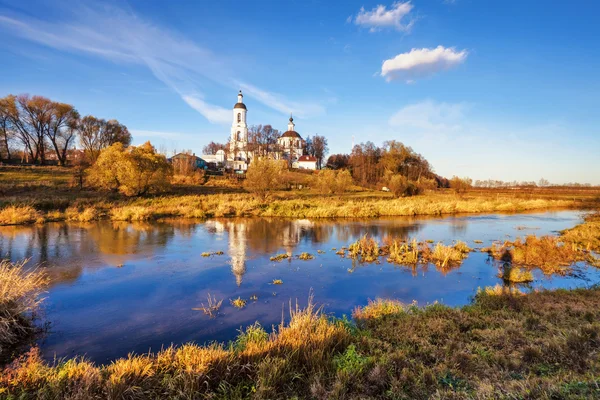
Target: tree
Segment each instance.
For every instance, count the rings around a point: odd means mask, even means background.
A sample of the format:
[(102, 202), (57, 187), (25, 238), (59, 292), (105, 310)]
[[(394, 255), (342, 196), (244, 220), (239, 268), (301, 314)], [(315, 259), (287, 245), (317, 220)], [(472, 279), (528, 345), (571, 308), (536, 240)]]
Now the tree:
[(53, 109), (53, 102), (46, 98), (41, 96), (31, 96), (24, 94), (19, 96), (9, 95), (0, 100), (0, 108), (14, 130), (14, 137), (23, 144), (25, 152), (32, 162), (43, 164), (45, 163), (45, 151), (46, 145), (45, 140), (46, 134)]
[(210, 155), (214, 155), (218, 152), (216, 151), (222, 150), (226, 151), (228, 146), (225, 144), (219, 143), (212, 141), (205, 146), (204, 146), (203, 150), (203, 154)]
[(538, 183), (538, 186), (543, 187), (545, 187), (550, 186), (550, 182), (546, 179), (545, 178), (541, 178)]
[(324, 194), (340, 194), (345, 192), (350, 188), (353, 183), (351, 175), (348, 170), (341, 170), (337, 171), (333, 170), (322, 170), (314, 177), (314, 186), (319, 193)]
[(0, 156), (0, 160), (2, 160), (4, 155), (6, 160), (10, 160), (11, 158), (10, 142), (14, 136), (14, 132), (11, 125), (10, 120), (8, 116), (5, 112), (2, 106), (2, 100), (0, 99)]
[(329, 150), (327, 140), (324, 136), (316, 135), (312, 139), (312, 155), (317, 158), (317, 166), (321, 170), (324, 157), (325, 157)]
[(125, 148), (124, 143), (118, 142), (101, 151), (95, 164), (91, 167), (89, 177), (90, 183), (97, 188), (119, 191), (127, 196), (134, 196), (165, 191), (169, 188), (173, 170), (164, 155), (159, 154), (149, 141), (140, 146)]
[(67, 162), (67, 150), (74, 141), (76, 136), (77, 128), (79, 124), (79, 114), (72, 105), (56, 102), (52, 102), (52, 108), (46, 128), (46, 134), (55, 151), (59, 165), (64, 166)]
[(116, 143), (121, 143), (125, 147), (130, 145), (132, 139), (131, 135), (126, 126), (115, 120), (106, 120), (97, 118), (91, 115), (82, 118), (78, 124), (79, 140), (85, 152), (92, 162), (96, 161), (102, 150)]
[(268, 198), (271, 191), (280, 189), (284, 185), (285, 162), (271, 159), (264, 157), (266, 158), (257, 158), (251, 163), (246, 174), (244, 185), (247, 190), (258, 195), (262, 200), (266, 200)]
[(465, 192), (472, 187), (472, 179), (468, 178), (469, 177), (462, 178), (455, 176), (454, 175), (450, 181), (450, 187), (456, 191), (458, 193), (463, 193)]
[(349, 164), (349, 156), (345, 154), (334, 154), (329, 157), (327, 161), (326, 167), (332, 169), (336, 170), (340, 169), (344, 169), (348, 168)]

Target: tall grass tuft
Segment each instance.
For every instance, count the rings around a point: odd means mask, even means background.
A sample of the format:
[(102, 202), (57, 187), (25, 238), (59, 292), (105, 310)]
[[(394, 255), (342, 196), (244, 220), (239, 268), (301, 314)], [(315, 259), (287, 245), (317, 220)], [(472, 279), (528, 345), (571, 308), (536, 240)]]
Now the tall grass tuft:
[(0, 263), (0, 357), (5, 355), (9, 347), (33, 332), (32, 318), (33, 314), (38, 308), (42, 300), (40, 295), (48, 282), (46, 274), (38, 270), (26, 271), (24, 267), (25, 262), (13, 263), (3, 259)]
[(373, 262), (377, 261), (380, 255), (380, 251), (378, 243), (371, 237), (364, 235), (362, 238), (348, 246), (348, 256), (353, 259), (357, 259), (361, 262)]
[(28, 224), (36, 222), (40, 220), (41, 214), (37, 210), (30, 206), (26, 205), (20, 206), (8, 206), (0, 210), (0, 225), (17, 225)]

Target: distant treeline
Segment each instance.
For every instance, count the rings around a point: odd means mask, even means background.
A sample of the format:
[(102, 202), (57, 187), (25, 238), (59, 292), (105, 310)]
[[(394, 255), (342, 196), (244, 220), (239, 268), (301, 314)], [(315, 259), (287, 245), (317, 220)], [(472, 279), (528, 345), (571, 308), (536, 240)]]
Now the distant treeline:
[[(101, 150), (115, 143), (123, 143), (126, 147), (131, 141), (131, 135), (126, 127), (115, 120), (106, 120), (89, 115), (82, 118), (73, 105), (57, 102), (42, 96), (31, 96), (27, 94), (16, 95), (9, 95), (0, 99), (0, 161), (5, 162), (17, 161), (42, 165), (50, 163), (65, 165), (70, 161), (86, 158), (92, 162), (96, 160)], [(78, 152), (74, 151), (77, 140), (83, 151)]]
[(341, 169), (346, 169), (350, 171), (355, 182), (364, 187), (390, 186), (391, 181), (398, 182), (401, 176), (409, 183), (431, 187), (449, 187), (451, 181), (435, 174), (428, 161), (420, 154), (416, 152), (410, 147), (398, 141), (391, 140), (386, 142), (380, 147), (371, 142), (361, 143), (354, 146), (351, 154), (335, 154), (330, 156), (325, 167), (336, 170)]

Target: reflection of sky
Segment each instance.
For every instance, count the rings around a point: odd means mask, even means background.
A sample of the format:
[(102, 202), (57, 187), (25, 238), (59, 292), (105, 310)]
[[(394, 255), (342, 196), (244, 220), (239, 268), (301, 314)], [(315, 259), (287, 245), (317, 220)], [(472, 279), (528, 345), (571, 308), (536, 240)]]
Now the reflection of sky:
[[(475, 247), (488, 245), (493, 241), (533, 233), (543, 236), (574, 225), (581, 220), (578, 212), (562, 211), (532, 214), (459, 216), (444, 218), (404, 218), (372, 220), (317, 221), (273, 219), (213, 220), (201, 223), (175, 221), (153, 224), (48, 224), (41, 226), (0, 228), (0, 253), (14, 260), (30, 257), (33, 264), (42, 261), (53, 279), (45, 305), (45, 317), (51, 324), (51, 331), (41, 343), (44, 355), (48, 358), (86, 354), (95, 361), (104, 362), (132, 351), (159, 350), (162, 345), (232, 339), (239, 328), (258, 320), (267, 327), (279, 323), (288, 312), (290, 299), (298, 299), (303, 306), (312, 288), (317, 303), (324, 305), (326, 311), (337, 315), (350, 314), (353, 308), (377, 297), (397, 298), (405, 302), (417, 300), (421, 305), (438, 301), (454, 306), (467, 303), (479, 287), (494, 285), (499, 282), (497, 265), (488, 262), (486, 253), (472, 253), (460, 268), (441, 272), (433, 266), (413, 269), (391, 265), (382, 260), (382, 264), (353, 265), (351, 260), (339, 258), (330, 248), (344, 246), (366, 234), (380, 239), (386, 236), (428, 239), (450, 243), (454, 240), (463, 240)], [(588, 285), (598, 281), (596, 271), (581, 267), (581, 277), (547, 278), (537, 274), (532, 286), (552, 288)], [(191, 310), (204, 302), (208, 293), (224, 301), (220, 315), (212, 321), (200, 311)], [(295, 259), (272, 263), (268, 257), (278, 253), (288, 252), (296, 255), (305, 251), (315, 254), (315, 260), (305, 261)], [(232, 307), (228, 301), (239, 296), (248, 299), (253, 294), (260, 298), (241, 311)], [(222, 256), (201, 257), (201, 252), (224, 251)], [(272, 279), (283, 279), (284, 285), (271, 285)], [(473, 240), (483, 240), (482, 245), (475, 245)]]

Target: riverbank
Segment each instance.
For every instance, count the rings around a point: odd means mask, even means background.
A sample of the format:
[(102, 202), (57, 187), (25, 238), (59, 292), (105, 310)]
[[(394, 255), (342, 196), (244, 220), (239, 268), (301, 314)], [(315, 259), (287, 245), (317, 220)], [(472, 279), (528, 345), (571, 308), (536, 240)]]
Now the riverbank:
[(34, 349), (1, 372), (0, 395), (6, 398), (226, 398), (230, 399), (309, 398), (388, 398), (392, 394), (401, 398), (542, 398), (587, 398), (600, 396), (595, 372), (600, 366), (600, 288), (546, 291), (523, 295), (498, 288), (481, 291), (470, 306), (452, 308), (437, 304), (422, 308), (386, 300), (377, 301), (354, 311), (352, 321), (330, 319), (312, 305), (304, 310), (292, 310), (289, 324), (278, 327), (275, 333), (269, 335), (258, 325), (249, 326), (231, 345), (214, 344), (206, 347), (190, 344), (175, 348), (171, 347), (156, 354), (133, 355), (105, 366), (98, 366), (78, 358), (46, 365)]
[(253, 217), (251, 216), (305, 218), (371, 218), (395, 216), (439, 215), (466, 213), (519, 212), (537, 210), (591, 207), (592, 201), (537, 198), (522, 198), (502, 196), (459, 196), (453, 193), (436, 193), (406, 198), (394, 198), (386, 194), (385, 197), (377, 193), (371, 196), (352, 194), (340, 196), (318, 196), (283, 192), (275, 195), (268, 201), (263, 201), (250, 194), (174, 195), (148, 198), (120, 199), (101, 198), (97, 199), (76, 199), (69, 201), (58, 201), (49, 205), (47, 199), (40, 199), (43, 204), (34, 202), (10, 202), (0, 210), (0, 225), (14, 225), (40, 223), (65, 220), (83, 222), (106, 219), (117, 221), (145, 221), (170, 218)]
[(434, 190), (418, 196), (395, 199), (392, 194), (353, 186), (351, 191), (338, 195), (325, 195), (309, 189), (272, 192), (268, 200), (264, 200), (244, 190), (239, 183), (225, 179), (210, 180), (204, 185), (174, 184), (169, 193), (159, 196), (129, 198), (117, 193), (99, 191), (76, 187), (72, 169), (56, 167), (0, 167), (0, 225), (18, 225), (68, 220), (83, 222), (106, 219), (117, 221), (143, 221), (172, 218), (250, 217), (254, 216), (302, 218), (371, 218), (395, 216), (440, 215), (468, 213), (517, 212), (550, 209), (590, 209), (600, 204), (600, 190), (596, 188), (544, 188), (472, 189), (459, 194), (450, 189)]

